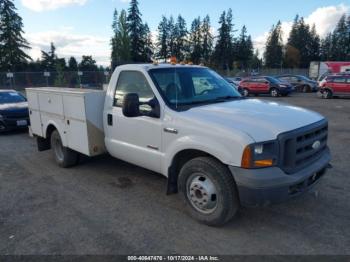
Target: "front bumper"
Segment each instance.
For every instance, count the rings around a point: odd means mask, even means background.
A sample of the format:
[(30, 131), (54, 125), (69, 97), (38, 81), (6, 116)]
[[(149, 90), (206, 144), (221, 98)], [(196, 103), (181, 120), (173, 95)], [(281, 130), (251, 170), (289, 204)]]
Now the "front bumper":
[(283, 202), (291, 198), (298, 196), (312, 188), (320, 179), (325, 173), (331, 159), (330, 151), (326, 150), (320, 158), (307, 167), (293, 174), (286, 174), (278, 167), (274, 167), (259, 169), (245, 169), (237, 167), (230, 167), (230, 170), (233, 175), (237, 185), (240, 201), (242, 206), (266, 206), (270, 204), (279, 203)]
[[(0, 132), (4, 132), (9, 131), (23, 129), (27, 128), (29, 124), (29, 118), (13, 119), (6, 119), (6, 118), (0, 120)], [(26, 124), (24, 124), (24, 121), (26, 121)]]

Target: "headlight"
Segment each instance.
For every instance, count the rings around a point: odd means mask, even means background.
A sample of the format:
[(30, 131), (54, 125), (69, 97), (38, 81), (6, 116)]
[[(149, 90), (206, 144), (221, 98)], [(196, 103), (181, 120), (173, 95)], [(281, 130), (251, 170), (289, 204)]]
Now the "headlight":
[(252, 144), (247, 146), (243, 152), (241, 166), (248, 169), (255, 168), (269, 167), (274, 166), (277, 164), (278, 158), (278, 142), (276, 141), (268, 141), (268, 142)]

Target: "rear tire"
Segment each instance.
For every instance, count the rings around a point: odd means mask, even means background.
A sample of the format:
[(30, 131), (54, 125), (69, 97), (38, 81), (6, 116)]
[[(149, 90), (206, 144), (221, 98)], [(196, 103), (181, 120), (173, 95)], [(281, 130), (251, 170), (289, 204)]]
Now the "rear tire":
[(77, 164), (79, 159), (79, 154), (76, 152), (68, 148), (63, 146), (61, 138), (59, 132), (56, 130), (54, 130), (51, 135), (50, 142), (51, 142), (51, 146), (56, 163), (61, 167), (66, 168), (71, 167)]
[(244, 88), (242, 92), (242, 93), (244, 97), (248, 97), (250, 94), (248, 89)]
[(311, 90), (310, 86), (306, 85), (305, 84), (302, 88), (302, 92), (305, 93), (307, 93), (311, 91)]
[(178, 186), (189, 213), (193, 218), (200, 222), (210, 226), (220, 226), (226, 223), (234, 217), (240, 206), (235, 182), (232, 175), (226, 166), (225, 166), (216, 159), (209, 157), (198, 157), (187, 162), (182, 168), (179, 175)]
[(276, 88), (271, 88), (270, 93), (271, 96), (274, 97), (278, 97), (280, 94), (279, 90)]
[(322, 98), (327, 99), (331, 99), (333, 96), (333, 94), (331, 90), (327, 89), (325, 89), (322, 94)]

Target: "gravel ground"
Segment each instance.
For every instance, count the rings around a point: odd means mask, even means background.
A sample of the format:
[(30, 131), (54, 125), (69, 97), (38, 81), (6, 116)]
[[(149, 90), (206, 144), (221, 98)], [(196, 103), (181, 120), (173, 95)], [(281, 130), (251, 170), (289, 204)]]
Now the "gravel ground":
[(0, 254), (182, 254), (330, 254), (350, 254), (350, 181), (349, 177), (350, 163), (350, 99), (320, 100), (313, 94), (296, 94), (291, 97), (274, 99), (268, 97), (263, 99), (277, 100), (308, 108), (327, 116), (330, 122), (330, 136), (329, 143), (333, 156), (332, 167), (314, 190), (301, 197), (279, 205), (256, 209), (242, 209), (234, 220), (222, 228), (213, 228), (202, 225), (193, 220), (185, 213), (183, 204), (177, 195), (166, 196), (166, 179), (154, 173), (107, 156), (98, 157), (93, 159), (84, 159), (80, 165), (71, 169), (61, 169), (56, 166), (50, 151), (40, 153), (36, 149), (35, 141), (25, 133), (0, 134)]

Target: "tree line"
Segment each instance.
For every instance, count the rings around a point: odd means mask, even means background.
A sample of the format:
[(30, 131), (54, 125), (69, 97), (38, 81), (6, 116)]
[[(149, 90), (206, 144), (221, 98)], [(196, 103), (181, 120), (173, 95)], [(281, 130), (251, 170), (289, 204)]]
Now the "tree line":
[(82, 56), (80, 64), (78, 63), (75, 57), (70, 57), (67, 62), (65, 58), (59, 58), (56, 53), (56, 48), (52, 42), (50, 45), (50, 49), (48, 52), (41, 50), (41, 58), (35, 61), (24, 51), (31, 49), (27, 41), (23, 36), (23, 24), (22, 19), (18, 14), (13, 0), (0, 0), (0, 71), (4, 72), (31, 71), (35, 72), (40, 71), (60, 72), (69, 71), (92, 71), (103, 70), (103, 68), (98, 67), (95, 60), (90, 56)]
[(254, 53), (253, 45), (251, 37), (247, 32), (247, 28), (244, 25), (240, 33), (237, 37), (233, 36), (236, 31), (233, 22), (233, 17), (232, 10), (229, 9), (221, 14), (219, 22), (218, 36), (213, 35), (209, 14), (203, 18), (199, 17), (194, 19), (188, 28), (185, 20), (180, 14), (176, 18), (163, 16), (157, 28), (157, 36), (154, 43), (147, 23), (143, 23), (137, 0), (131, 0), (129, 10), (114, 11), (112, 27), (114, 34), (111, 40), (112, 51), (111, 54), (111, 65), (112, 69), (119, 65), (132, 62), (150, 62), (154, 59), (165, 61), (172, 57), (176, 57), (178, 61), (190, 62), (198, 64), (201, 63), (213, 66), (217, 68), (224, 69), (255, 67), (262, 63), (258, 57), (258, 53)]
[(323, 39), (317, 34), (315, 26), (306, 24), (303, 17), (296, 16), (286, 44), (283, 43), (282, 38), (282, 26), (280, 21), (272, 27), (267, 40), (264, 55), (265, 66), (271, 68), (277, 68), (281, 67), (292, 68), (308, 68), (311, 61), (350, 61), (350, 14), (348, 17), (344, 14), (337, 23), (336, 28)]
[[(317, 33), (315, 27), (307, 24), (302, 17), (296, 16), (286, 44), (282, 42), (282, 26), (280, 22), (273, 26), (266, 42), (265, 51), (261, 56), (257, 50), (254, 51), (252, 39), (244, 25), (238, 32), (233, 21), (233, 14), (231, 9), (222, 12), (219, 18), (219, 26), (216, 33), (213, 32), (209, 15), (195, 18), (188, 26), (182, 15), (168, 17), (163, 16), (158, 26), (156, 40), (151, 33), (148, 24), (143, 22), (138, 0), (131, 0), (128, 10), (115, 11), (113, 15), (113, 35), (111, 39), (111, 69), (113, 70), (116, 66), (127, 63), (151, 62), (155, 59), (165, 61), (174, 56), (180, 61), (191, 62), (198, 64), (202, 63), (218, 69), (236, 69), (243, 70), (262, 67), (275, 68), (283, 67), (292, 68), (308, 68), (310, 61), (327, 60), (334, 60), (339, 61), (350, 60), (350, 16), (342, 16), (333, 32), (329, 33), (323, 40)], [(0, 0), (0, 71), (4, 72), (13, 71), (53, 71), (57, 72), (72, 71), (90, 71), (105, 70), (98, 66), (92, 56), (83, 56), (79, 64), (74, 56), (68, 59), (58, 57), (53, 42), (49, 51), (42, 51), (41, 58), (35, 61), (25, 51), (30, 49), (30, 45), (23, 36), (23, 22), (16, 9), (13, 0)]]

